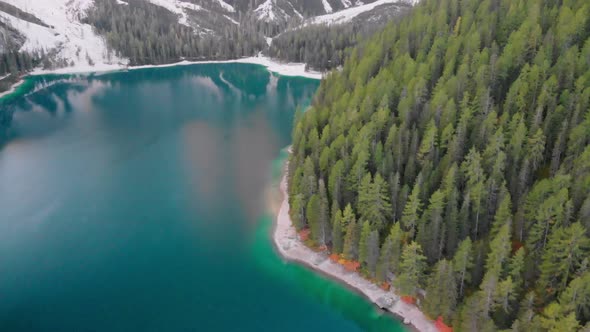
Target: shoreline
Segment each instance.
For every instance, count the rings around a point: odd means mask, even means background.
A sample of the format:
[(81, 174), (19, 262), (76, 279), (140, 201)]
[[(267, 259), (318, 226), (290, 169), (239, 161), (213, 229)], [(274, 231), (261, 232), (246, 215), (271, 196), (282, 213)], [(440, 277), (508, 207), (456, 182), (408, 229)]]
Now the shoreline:
[(98, 75), (136, 70), (155, 68), (163, 68), (204, 64), (215, 64), (236, 63), (251, 64), (265, 67), (269, 72), (288, 77), (301, 77), (310, 79), (321, 80), (326, 73), (305, 70), (305, 63), (287, 63), (279, 62), (264, 56), (253, 56), (250, 57), (228, 60), (181, 61), (173, 63), (157, 65), (127, 66), (123, 64), (101, 64), (94, 66), (81, 66), (67, 67), (50, 70), (35, 70), (20, 77), (19, 81), (11, 85), (9, 89), (0, 93), (0, 100), (16, 92), (20, 86), (26, 82), (27, 77), (33, 76), (52, 75)]
[(365, 279), (358, 272), (348, 272), (339, 264), (332, 262), (325, 253), (318, 253), (304, 245), (298, 238), (297, 233), (290, 220), (287, 187), (287, 162), (285, 162), (279, 186), (280, 192), (282, 196), (272, 231), (273, 245), (283, 259), (301, 264), (327, 277), (345, 285), (366, 298), (382, 310), (392, 315), (402, 321), (406, 327), (418, 332), (437, 332), (434, 322), (427, 318), (416, 306), (405, 303), (391, 291), (385, 291), (375, 284)]
[(81, 66), (67, 67), (49, 70), (35, 70), (24, 76), (33, 76), (57, 74), (57, 75), (66, 74), (103, 74), (115, 72), (154, 68), (162, 68), (180, 66), (204, 64), (213, 64), (236, 63), (252, 64), (259, 65), (266, 67), (268, 71), (284, 76), (296, 76), (314, 79), (321, 80), (325, 73), (314, 71), (308, 71), (305, 69), (306, 63), (279, 62), (268, 57), (267, 56), (255, 56), (226, 60), (181, 61), (172, 63), (155, 65), (149, 65), (129, 66), (122, 64), (101, 64), (93, 66)]
[(25, 80), (22, 76), (18, 81), (11, 85), (9, 89), (0, 93), (0, 99), (1, 99), (16, 92), (21, 85), (25, 83)]

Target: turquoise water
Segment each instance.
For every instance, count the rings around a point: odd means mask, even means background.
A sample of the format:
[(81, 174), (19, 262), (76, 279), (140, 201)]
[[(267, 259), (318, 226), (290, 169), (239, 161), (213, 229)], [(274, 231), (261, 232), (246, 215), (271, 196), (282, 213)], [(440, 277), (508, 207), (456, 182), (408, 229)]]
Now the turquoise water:
[(357, 294), (298, 265), (283, 262), (274, 251), (269, 234), (272, 224), (265, 192), (272, 182), (277, 183), (281, 164), (281, 149), (289, 144), (294, 110), (308, 105), (319, 83), (314, 80), (273, 76), (260, 66), (240, 64), (221, 64), (141, 70), (88, 77), (58, 76), (32, 78), (15, 96), (0, 101), (0, 111), (4, 142), (0, 150), (0, 331), (403, 331), (398, 322), (382, 313)]

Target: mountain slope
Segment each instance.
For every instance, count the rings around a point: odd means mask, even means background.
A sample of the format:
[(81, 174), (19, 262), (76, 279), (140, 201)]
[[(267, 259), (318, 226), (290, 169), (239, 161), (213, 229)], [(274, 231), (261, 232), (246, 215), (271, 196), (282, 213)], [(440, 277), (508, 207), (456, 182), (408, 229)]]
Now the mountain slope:
[(439, 317), (456, 331), (587, 331), (590, 327), (590, 136), (590, 3), (585, 0), (425, 0), (398, 23), (389, 26), (352, 51), (341, 71), (332, 72), (321, 84), (310, 109), (300, 115), (294, 131), (288, 174), (290, 216), (297, 228), (309, 233), (309, 242), (350, 266), (360, 262), (360, 273), (386, 287), (390, 282), (407, 301), (416, 301), (429, 318)]
[(20, 50), (29, 52), (41, 50), (47, 53), (55, 52), (54, 58), (55, 62), (61, 65), (74, 65), (79, 68), (90, 68), (95, 64), (109, 64), (126, 63), (126, 61), (115, 57), (107, 51), (107, 46), (104, 40), (95, 33), (90, 25), (79, 22), (85, 15), (85, 11), (93, 5), (91, 0), (46, 0), (42, 1), (30, 0), (3, 0), (3, 2), (11, 5), (42, 20), (43, 23), (37, 23), (11, 15), (10, 11), (0, 11), (0, 17), (3, 23), (11, 26), (22, 34), (27, 39)]
[(402, 5), (415, 5), (419, 0), (378, 0), (373, 2), (357, 6), (344, 9), (335, 13), (331, 13), (314, 17), (306, 20), (305, 24), (326, 24), (330, 25), (335, 24), (341, 24), (349, 22), (355, 18), (365, 13), (370, 12), (377, 8), (379, 8), (382, 12), (384, 9), (381, 5), (395, 4), (397, 9)]
[[(360, 6), (354, 13), (363, 13), (371, 8), (359, 1), (353, 3), (347, 0), (269, 0), (250, 2), (234, 0), (45, 0), (0, 0), (0, 32), (5, 36), (3, 49), (24, 52), (44, 59), (45, 66), (50, 68), (67, 66), (83, 71), (91, 71), (100, 68), (114, 68), (130, 64), (166, 63), (186, 59), (224, 59), (255, 55), (266, 50), (272, 38), (291, 27), (296, 27), (304, 20), (308, 21), (319, 15)], [(372, 19), (366, 18), (369, 25)]]

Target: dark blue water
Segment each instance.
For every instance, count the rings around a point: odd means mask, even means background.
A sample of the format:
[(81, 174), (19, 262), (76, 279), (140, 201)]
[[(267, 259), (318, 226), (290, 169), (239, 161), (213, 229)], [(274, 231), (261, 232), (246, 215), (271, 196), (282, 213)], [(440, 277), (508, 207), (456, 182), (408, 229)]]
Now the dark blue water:
[(0, 149), (0, 331), (401, 331), (398, 322), (381, 314), (360, 296), (299, 266), (283, 262), (273, 250), (268, 233), (272, 224), (264, 192), (277, 177), (280, 150), (289, 144), (295, 108), (308, 105), (319, 81), (270, 75), (264, 68), (252, 65), (228, 64), (151, 69), (89, 77), (34, 77), (17, 97), (3, 101), (0, 112), (13, 113), (11, 124), (5, 127), (5, 143)]

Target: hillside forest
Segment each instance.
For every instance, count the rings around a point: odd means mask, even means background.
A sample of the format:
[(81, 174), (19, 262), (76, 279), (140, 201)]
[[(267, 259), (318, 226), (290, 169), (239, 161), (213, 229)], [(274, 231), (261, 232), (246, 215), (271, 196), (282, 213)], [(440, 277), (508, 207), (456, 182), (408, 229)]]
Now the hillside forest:
[(297, 115), (288, 172), (291, 217), (298, 229), (310, 231), (309, 244), (351, 262), (358, 262), (363, 275), (379, 283), (391, 283), (402, 296), (413, 298), (430, 318), (440, 317), (456, 331), (575, 331), (590, 327), (590, 2), (582, 0), (425, 0), (398, 24), (393, 23), (353, 50), (340, 71), (333, 72), (322, 83), (310, 109)]

